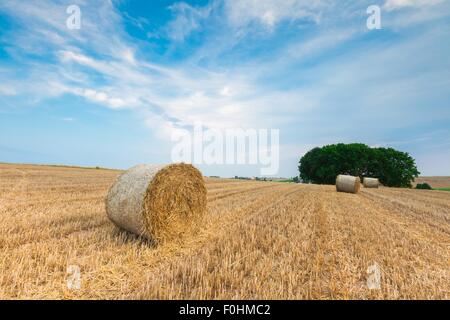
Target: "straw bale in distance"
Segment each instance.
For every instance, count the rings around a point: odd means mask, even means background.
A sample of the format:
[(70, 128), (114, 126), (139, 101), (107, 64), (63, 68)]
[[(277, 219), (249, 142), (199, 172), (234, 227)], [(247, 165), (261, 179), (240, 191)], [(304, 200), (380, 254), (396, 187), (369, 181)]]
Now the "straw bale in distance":
[(149, 239), (157, 243), (179, 239), (186, 233), (194, 231), (200, 227), (206, 208), (206, 190), (203, 177), (199, 170), (189, 164), (182, 163), (167, 165), (140, 165), (133, 167), (117, 178), (108, 193), (106, 200), (106, 211), (109, 218), (119, 227), (131, 232)]
[(336, 190), (339, 192), (353, 193), (355, 194), (359, 192), (360, 188), (360, 179), (361, 178), (352, 176), (346, 175), (338, 175), (337, 179), (336, 180)]
[(379, 179), (375, 178), (371, 178), (365, 177), (363, 180), (363, 184), (365, 188), (378, 188), (379, 186)]

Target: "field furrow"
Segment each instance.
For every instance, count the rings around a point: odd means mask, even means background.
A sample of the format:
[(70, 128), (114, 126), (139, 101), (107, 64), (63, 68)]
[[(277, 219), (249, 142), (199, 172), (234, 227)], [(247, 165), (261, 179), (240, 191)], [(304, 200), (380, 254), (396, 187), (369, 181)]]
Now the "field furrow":
[[(157, 247), (143, 239), (115, 227), (106, 217), (104, 201), (108, 189), (120, 172), (108, 170), (18, 165), (0, 165), (0, 298), (63, 299), (129, 298), (134, 299), (375, 299), (450, 299), (450, 193), (382, 188), (374, 190), (364, 189), (358, 195), (337, 193), (333, 186), (324, 186), (205, 178), (208, 194), (207, 212), (201, 229), (197, 234), (186, 237), (182, 243), (167, 243)], [(68, 266), (76, 266), (81, 272), (81, 289), (68, 289)], [(375, 269), (380, 271), (379, 288), (369, 289), (366, 281)]]

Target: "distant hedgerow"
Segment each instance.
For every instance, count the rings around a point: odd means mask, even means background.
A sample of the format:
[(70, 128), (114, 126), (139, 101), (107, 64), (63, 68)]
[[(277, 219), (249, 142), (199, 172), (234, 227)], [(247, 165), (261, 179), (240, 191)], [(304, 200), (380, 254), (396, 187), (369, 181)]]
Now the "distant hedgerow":
[(416, 189), (432, 190), (432, 187), (427, 183), (420, 183), (416, 185)]

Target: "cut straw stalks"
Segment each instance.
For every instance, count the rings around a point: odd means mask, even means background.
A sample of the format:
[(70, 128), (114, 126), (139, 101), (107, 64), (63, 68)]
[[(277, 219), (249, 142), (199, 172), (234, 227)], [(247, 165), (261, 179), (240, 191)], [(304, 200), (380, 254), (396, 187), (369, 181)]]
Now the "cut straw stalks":
[(168, 241), (181, 240), (185, 234), (197, 231), (202, 223), (202, 219), (206, 210), (206, 190), (203, 177), (199, 170), (188, 164), (181, 163), (168, 165), (139, 165), (132, 168), (120, 176), (111, 187), (106, 198), (106, 211), (109, 219), (119, 227), (133, 233), (144, 237), (156, 243), (162, 243)]

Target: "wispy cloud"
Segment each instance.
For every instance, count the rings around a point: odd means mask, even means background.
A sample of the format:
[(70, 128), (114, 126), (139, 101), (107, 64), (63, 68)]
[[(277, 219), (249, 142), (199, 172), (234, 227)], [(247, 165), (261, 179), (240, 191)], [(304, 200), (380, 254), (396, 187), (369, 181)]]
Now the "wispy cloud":
[(175, 17), (174, 20), (170, 21), (165, 28), (165, 30), (169, 38), (176, 41), (182, 41), (194, 31), (200, 29), (202, 25), (209, 16), (213, 8), (213, 3), (210, 4), (204, 7), (194, 7), (184, 2), (178, 2), (168, 7), (173, 13)]
[(259, 23), (269, 29), (273, 28), (279, 23), (283, 21), (288, 21), (309, 20), (319, 24), (321, 18), (321, 14), (327, 5), (331, 5), (331, 2), (326, 0), (313, 1), (301, 0), (287, 0), (283, 1), (263, 0), (225, 0), (226, 12), (229, 20), (232, 25), (238, 27), (244, 27), (255, 22)]
[(420, 7), (434, 5), (441, 3), (444, 0), (386, 0), (384, 7), (388, 10), (394, 10), (407, 7)]

